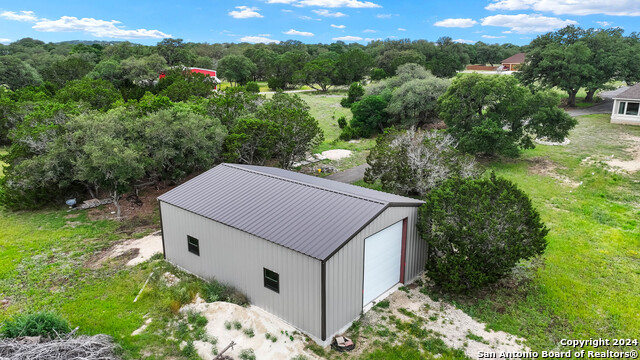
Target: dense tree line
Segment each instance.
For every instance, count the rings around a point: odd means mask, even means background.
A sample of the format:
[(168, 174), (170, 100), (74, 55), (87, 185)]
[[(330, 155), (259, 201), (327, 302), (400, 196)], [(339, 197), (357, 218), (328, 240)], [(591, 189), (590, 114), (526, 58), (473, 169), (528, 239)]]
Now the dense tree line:
[(576, 94), (582, 88), (587, 90), (586, 101), (592, 101), (595, 93), (599, 90), (606, 89), (611, 81), (623, 81), (632, 85), (640, 80), (640, 34), (632, 33), (628, 36), (624, 36), (624, 32), (621, 28), (599, 29), (584, 29), (573, 26), (568, 26), (558, 31), (542, 35), (533, 40), (527, 48), (526, 63), (517, 75), (521, 82), (532, 87), (552, 88), (556, 87), (567, 92), (569, 96), (568, 101), (569, 106), (576, 106)]
[(520, 47), (512, 44), (490, 45), (480, 42), (472, 45), (457, 43), (450, 38), (444, 37), (435, 42), (423, 40), (377, 40), (364, 45), (339, 41), (331, 44), (307, 44), (292, 40), (272, 44), (224, 43), (211, 44), (185, 42), (181, 39), (164, 39), (152, 47), (126, 42), (83, 42), (47, 43), (27, 37), (7, 45), (0, 45), (0, 82), (13, 90), (27, 86), (37, 86), (47, 82), (61, 88), (69, 81), (80, 79), (87, 75), (92, 78), (107, 80), (124, 93), (129, 87), (156, 79), (159, 73), (171, 67), (182, 66), (218, 69), (220, 76), (231, 83), (243, 85), (250, 81), (267, 81), (272, 89), (283, 89), (302, 84), (325, 90), (335, 85), (347, 85), (362, 80), (366, 75), (377, 79), (394, 76), (399, 65), (410, 63), (420, 64), (437, 76), (449, 77), (469, 63), (495, 63), (519, 51)]
[[(10, 151), (1, 159), (9, 165), (4, 170), (5, 175), (0, 181), (0, 203), (13, 208), (34, 208), (66, 196), (91, 197), (108, 195), (116, 205), (119, 214), (118, 200), (137, 184), (179, 180), (195, 172), (204, 170), (223, 160), (250, 163), (273, 162), (287, 169), (322, 140), (323, 136), (316, 120), (310, 116), (308, 106), (296, 95), (277, 93), (270, 99), (239, 87), (217, 92), (211, 91), (211, 85), (198, 75), (177, 71), (147, 89), (139, 99), (125, 99), (109, 81), (87, 77), (69, 81), (60, 90), (49, 84), (23, 87), (14, 91), (0, 87), (0, 109), (4, 120), (2, 136)], [(236, 137), (251, 133), (241, 126), (254, 120), (269, 130), (268, 150), (260, 154), (260, 158), (242, 157), (247, 151), (238, 151), (238, 144), (247, 147), (251, 139)]]

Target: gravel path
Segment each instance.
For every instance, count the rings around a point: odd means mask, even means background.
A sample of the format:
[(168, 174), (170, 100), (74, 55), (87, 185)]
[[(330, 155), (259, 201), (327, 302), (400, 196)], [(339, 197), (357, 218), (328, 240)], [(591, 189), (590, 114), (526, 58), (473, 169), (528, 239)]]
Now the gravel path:
[(326, 177), (328, 179), (345, 183), (352, 183), (364, 179), (365, 170), (370, 166), (368, 164), (364, 164), (346, 170), (344, 171), (332, 174)]

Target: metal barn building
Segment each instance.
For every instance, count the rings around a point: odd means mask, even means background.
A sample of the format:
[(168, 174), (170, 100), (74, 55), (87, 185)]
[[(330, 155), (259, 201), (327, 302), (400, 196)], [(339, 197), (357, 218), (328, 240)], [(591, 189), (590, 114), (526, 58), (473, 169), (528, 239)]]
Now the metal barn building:
[(248, 296), (252, 304), (267, 310), (308, 334), (317, 341), (326, 343), (335, 334), (345, 330), (360, 314), (366, 306), (399, 283), (410, 282), (423, 271), (426, 255), (426, 243), (419, 238), (416, 229), (417, 210), (422, 201), (271, 167), (230, 164), (221, 164), (159, 197), (165, 258), (170, 262), (205, 279), (214, 277), (219, 281), (233, 285)]

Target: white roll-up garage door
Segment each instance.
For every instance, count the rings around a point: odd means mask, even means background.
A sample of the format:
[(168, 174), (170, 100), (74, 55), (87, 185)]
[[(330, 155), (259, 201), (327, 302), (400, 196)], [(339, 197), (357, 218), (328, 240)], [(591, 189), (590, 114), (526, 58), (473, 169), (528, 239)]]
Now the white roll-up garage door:
[(400, 282), (403, 221), (401, 221), (365, 239), (364, 274), (363, 307), (398, 283)]

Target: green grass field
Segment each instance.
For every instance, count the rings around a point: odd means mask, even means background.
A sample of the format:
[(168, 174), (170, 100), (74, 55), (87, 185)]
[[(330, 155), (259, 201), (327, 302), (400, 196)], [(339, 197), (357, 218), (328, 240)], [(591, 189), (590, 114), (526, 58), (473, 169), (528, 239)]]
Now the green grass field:
[[(617, 158), (630, 159), (630, 154), (624, 150), (634, 143), (623, 140), (625, 135), (640, 136), (640, 127), (611, 125), (607, 114), (579, 117), (579, 125), (570, 133), (571, 144), (565, 147), (539, 145), (536, 149), (525, 152), (521, 158), (511, 161), (496, 161), (488, 165), (489, 169), (517, 183), (531, 198), (550, 230), (548, 237), (549, 244), (544, 257), (544, 265), (532, 269), (531, 280), (512, 287), (498, 287), (466, 297), (451, 297), (461, 307), (474, 317), (488, 323), (490, 328), (523, 336), (534, 350), (550, 350), (559, 345), (560, 339), (617, 338), (640, 338), (640, 236), (640, 174), (624, 175), (608, 171), (600, 164), (582, 163), (586, 157), (601, 159), (613, 155)], [(549, 160), (546, 173), (531, 171), (544, 159)], [(563, 176), (581, 185), (573, 187), (548, 175)]]
[[(68, 218), (66, 211), (39, 211), (14, 213), (0, 210), (0, 295), (0, 299), (9, 300), (9, 306), (0, 313), (0, 322), (18, 312), (54, 311), (69, 321), (72, 327), (79, 326), (79, 334), (91, 334), (104, 333), (112, 336), (122, 348), (122, 354), (126, 360), (140, 358), (142, 351), (151, 355), (150, 359), (160, 359), (180, 355), (179, 344), (181, 340), (169, 338), (175, 329), (168, 324), (180, 319), (174, 312), (184, 301), (190, 301), (197, 291), (201, 291), (203, 283), (192, 276), (183, 273), (161, 260), (149, 262), (130, 268), (123, 267), (123, 261), (109, 261), (103, 266), (92, 266), (98, 254), (119, 239), (141, 236), (146, 233), (127, 235), (127, 224), (109, 220), (91, 221), (85, 211), (73, 218)], [(182, 279), (178, 286), (170, 288), (165, 285), (160, 275), (169, 270)], [(143, 324), (146, 316), (153, 319), (148, 331), (138, 336), (131, 336), (132, 332)], [(154, 275), (137, 302), (133, 301), (147, 278), (153, 271)]]

